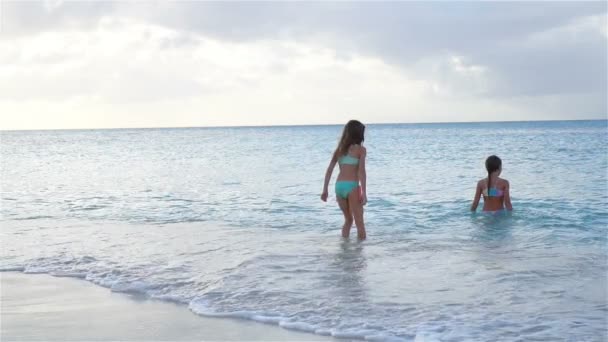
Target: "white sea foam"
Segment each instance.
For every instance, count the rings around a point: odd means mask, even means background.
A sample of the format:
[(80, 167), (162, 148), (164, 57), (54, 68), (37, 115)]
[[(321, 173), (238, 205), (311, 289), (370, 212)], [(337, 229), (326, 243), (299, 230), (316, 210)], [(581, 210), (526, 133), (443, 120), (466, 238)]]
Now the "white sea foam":
[(320, 335), (327, 336), (331, 336), (332, 332), (332, 330), (327, 328), (319, 328), (321, 329), (316, 329), (314, 332), (315, 334)]
[(110, 288), (114, 292), (135, 293), (142, 294), (146, 294), (148, 290), (154, 288), (155, 286), (151, 284), (144, 281), (135, 281), (129, 282), (123, 281), (119, 281), (112, 284)]
[(177, 303), (182, 304), (188, 304), (188, 300), (179, 295), (161, 294), (155, 294), (151, 296), (151, 298), (165, 301)]
[(411, 340), (403, 338), (392, 336), (385, 334), (373, 334), (369, 335), (366, 335), (365, 338), (366, 341), (379, 342), (410, 342)]
[(49, 273), (49, 269), (48, 267), (40, 266), (35, 266), (27, 265), (23, 271), (23, 272), (27, 274), (42, 274)]
[(256, 315), (252, 315), (251, 319), (259, 322), (278, 325), (280, 322), (285, 320), (287, 318), (280, 316), (276, 316)]
[(302, 322), (292, 321), (281, 321), (278, 325), (286, 329), (315, 333), (314, 332), (319, 328), (315, 325)]
[(193, 312), (203, 316), (214, 317), (224, 317), (244, 319), (256, 321), (268, 324), (274, 324), (287, 329), (314, 333), (319, 328), (314, 325), (302, 322), (292, 321), (287, 318), (282, 316), (258, 312), (250, 311), (217, 312), (209, 307), (209, 303), (205, 300), (197, 299), (190, 302), (189, 307)]
[(84, 279), (86, 278), (87, 274), (83, 272), (76, 272), (62, 271), (59, 271), (55, 272), (50, 272), (49, 274), (56, 277), (71, 277), (75, 278)]
[(337, 338), (346, 339), (359, 339), (363, 340), (367, 338), (365, 337), (368, 335), (376, 334), (378, 332), (373, 330), (361, 329), (359, 330), (353, 329), (343, 331), (337, 330), (332, 331), (332, 336)]

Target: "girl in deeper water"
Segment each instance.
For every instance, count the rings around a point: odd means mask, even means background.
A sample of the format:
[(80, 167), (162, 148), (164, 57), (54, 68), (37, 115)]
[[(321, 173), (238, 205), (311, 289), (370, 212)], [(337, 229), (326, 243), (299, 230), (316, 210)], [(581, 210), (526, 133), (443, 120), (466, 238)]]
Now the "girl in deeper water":
[(511, 211), (512, 207), (509, 190), (509, 182), (505, 179), (500, 178), (499, 176), (502, 170), (502, 160), (494, 154), (486, 159), (485, 165), (488, 173), (488, 177), (478, 181), (475, 196), (471, 207), (471, 211), (476, 211), (478, 205), (482, 194), (484, 199), (483, 212), (497, 212), (506, 209)]
[(335, 186), (335, 190), (338, 204), (344, 215), (345, 220), (342, 230), (342, 237), (348, 238), (353, 221), (356, 225), (358, 238), (362, 240), (366, 238), (366, 233), (363, 216), (363, 206), (367, 203), (366, 190), (366, 177), (365, 164), (366, 150), (363, 146), (365, 126), (360, 122), (356, 120), (351, 120), (345, 125), (342, 136), (336, 149), (333, 154), (328, 167), (326, 171), (323, 190), (321, 198), (326, 203), (328, 196), (328, 187), (335, 164), (339, 164), (339, 172)]

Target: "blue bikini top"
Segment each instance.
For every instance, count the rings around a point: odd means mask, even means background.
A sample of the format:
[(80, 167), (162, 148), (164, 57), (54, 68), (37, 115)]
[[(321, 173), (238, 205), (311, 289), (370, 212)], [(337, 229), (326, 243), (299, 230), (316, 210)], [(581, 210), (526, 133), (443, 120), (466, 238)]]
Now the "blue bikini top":
[(359, 159), (348, 155), (343, 155), (345, 156), (341, 156), (338, 160), (339, 164), (344, 165), (358, 165), (359, 163)]
[(500, 197), (504, 195), (504, 191), (494, 187), (489, 188), (491, 189), (487, 189), (487, 188), (483, 190), (483, 194), (488, 197)]

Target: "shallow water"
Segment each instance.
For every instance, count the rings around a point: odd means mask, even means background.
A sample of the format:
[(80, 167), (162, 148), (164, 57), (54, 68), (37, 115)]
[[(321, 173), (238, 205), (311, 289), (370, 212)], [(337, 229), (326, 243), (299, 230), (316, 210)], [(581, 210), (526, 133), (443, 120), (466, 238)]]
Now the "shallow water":
[[(502, 340), (605, 341), (607, 323), (608, 130), (606, 121), (568, 122), (401, 125), (369, 125), (366, 134), (369, 204), (365, 207), (369, 239), (363, 243), (339, 239), (341, 215), (332, 198), (327, 204), (319, 200), (325, 168), (341, 130), (341, 126), (245, 128), (1, 132), (2, 247), (0, 268), (81, 277), (112, 289), (183, 303), (200, 315), (239, 317), (327, 335), (372, 339), (472, 341)], [(483, 161), (491, 153), (503, 158), (503, 177), (510, 181), (515, 211), (509, 215), (469, 214), (468, 209), (478, 179), (484, 177)]]

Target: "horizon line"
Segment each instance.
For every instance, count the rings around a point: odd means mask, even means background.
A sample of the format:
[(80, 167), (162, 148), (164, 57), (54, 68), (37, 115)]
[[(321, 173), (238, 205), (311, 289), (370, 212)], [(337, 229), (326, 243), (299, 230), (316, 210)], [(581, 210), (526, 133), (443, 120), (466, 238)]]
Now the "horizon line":
[[(230, 128), (249, 128), (298, 127), (338, 126), (343, 126), (345, 123), (324, 123), (320, 124), (287, 124), (265, 125), (221, 125), (199, 126), (159, 126), (137, 127), (109, 127), (87, 128), (46, 128), (24, 129), (0, 129), (0, 132), (16, 132), (39, 131), (67, 131), (90, 130), (127, 130), (131, 129), (135, 130), (140, 129), (185, 129)], [(423, 122), (396, 122), (374, 123), (367, 123), (364, 125), (425, 125), (448, 124), (497, 123), (515, 123), (538, 122), (562, 122), (585, 121), (608, 121), (608, 117), (601, 119), (558, 119), (536, 120), (509, 120), (487, 121), (467, 121)]]

